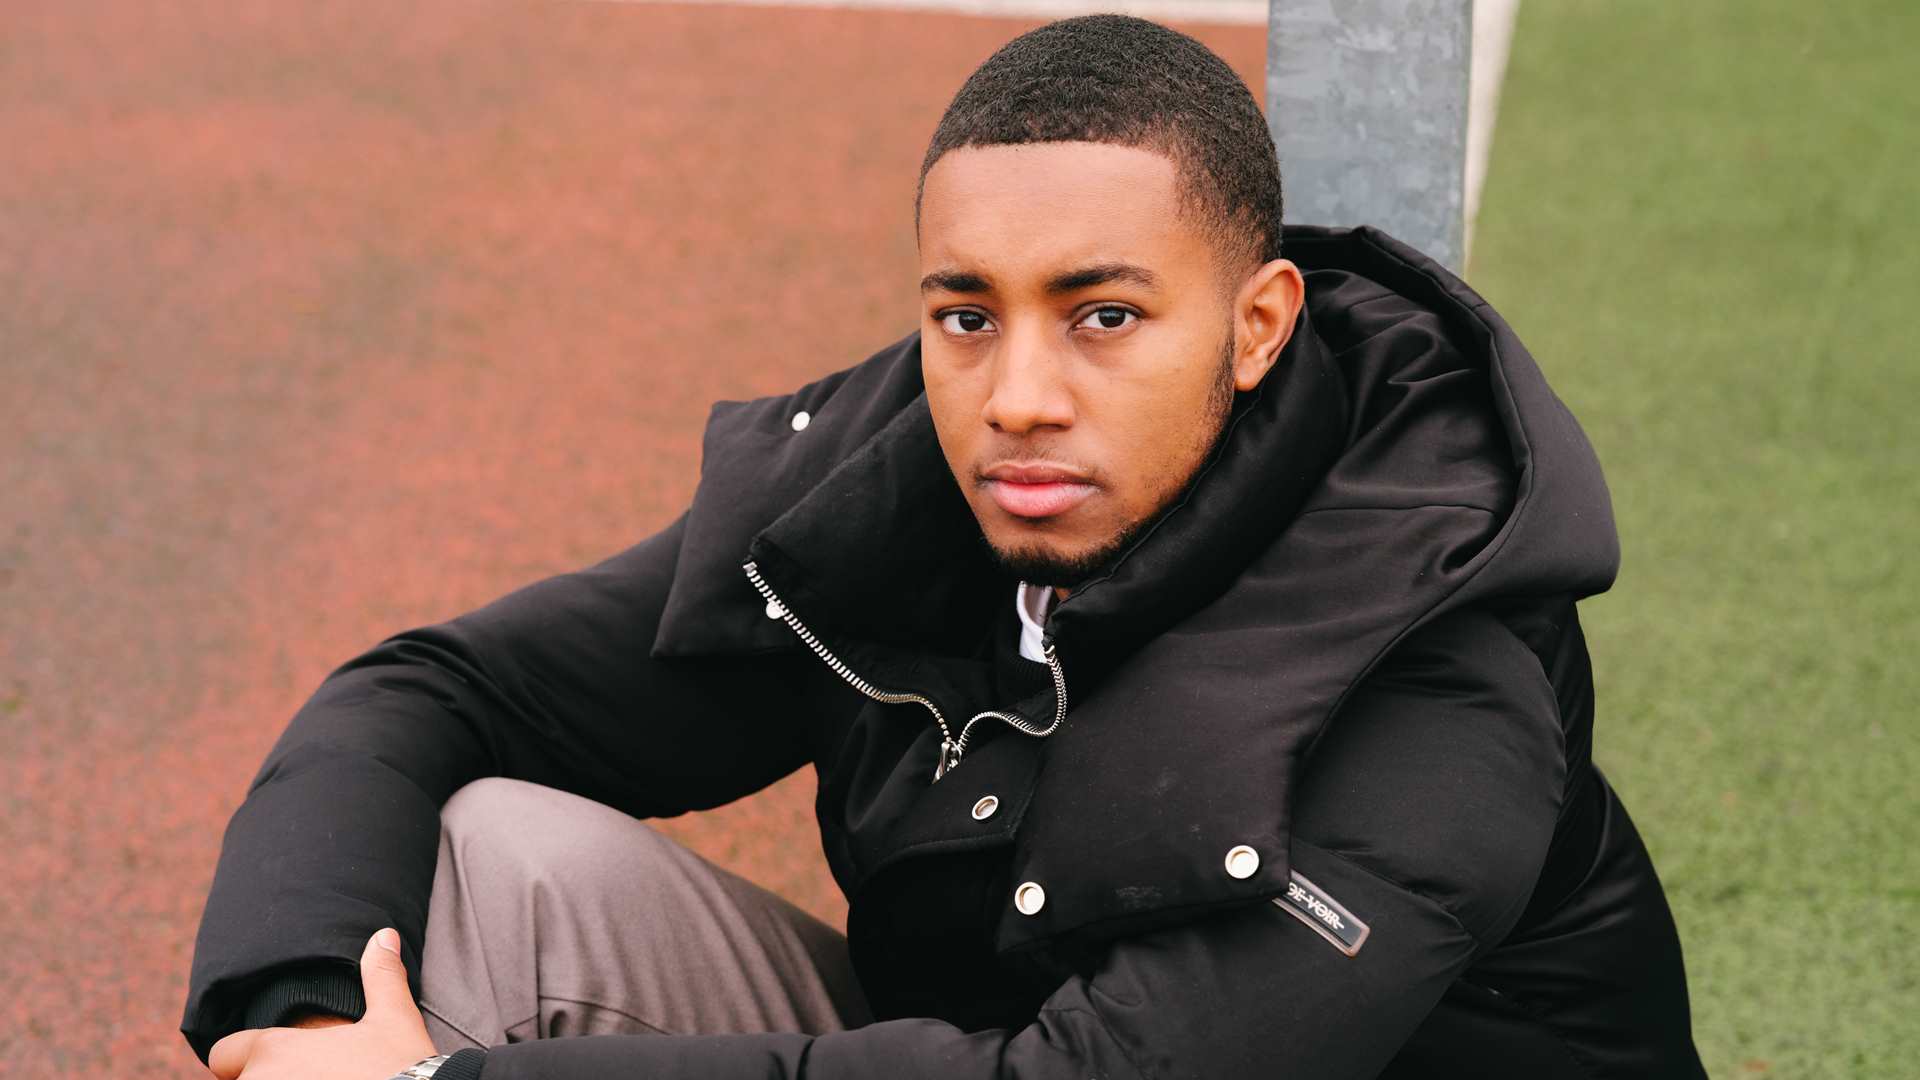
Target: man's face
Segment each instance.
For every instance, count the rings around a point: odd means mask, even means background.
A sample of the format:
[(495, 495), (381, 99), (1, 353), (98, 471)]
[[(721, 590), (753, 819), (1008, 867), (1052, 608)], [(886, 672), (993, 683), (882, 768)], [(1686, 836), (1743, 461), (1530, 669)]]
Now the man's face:
[(932, 415), (945, 458), (993, 550), (1023, 579), (1064, 587), (1097, 569), (1177, 497), (1206, 458), (1228, 415), (1235, 386), (1235, 284), (1221, 281), (1214, 246), (1180, 208), (1176, 163), (1158, 152), (1092, 141), (961, 148), (942, 156), (924, 178), (920, 224), (923, 372)]

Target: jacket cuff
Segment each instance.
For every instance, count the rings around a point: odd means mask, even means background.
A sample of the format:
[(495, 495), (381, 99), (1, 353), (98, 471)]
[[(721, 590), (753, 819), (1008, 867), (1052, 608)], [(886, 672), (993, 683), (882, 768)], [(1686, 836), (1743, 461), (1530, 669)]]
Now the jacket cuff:
[(435, 1072), (435, 1080), (479, 1080), (487, 1057), (487, 1050), (472, 1048), (465, 1048), (451, 1055)]
[(249, 1029), (283, 1026), (287, 1021), (303, 1014), (322, 1013), (356, 1021), (364, 1014), (365, 1006), (362, 986), (358, 974), (333, 966), (291, 972), (272, 979), (252, 998), (244, 1014), (241, 1027)]

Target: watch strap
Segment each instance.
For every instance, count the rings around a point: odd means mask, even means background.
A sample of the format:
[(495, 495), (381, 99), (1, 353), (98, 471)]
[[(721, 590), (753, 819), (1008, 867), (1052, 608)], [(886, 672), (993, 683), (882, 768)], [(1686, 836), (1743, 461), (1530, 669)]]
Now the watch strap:
[(391, 1080), (430, 1080), (449, 1059), (450, 1055), (436, 1054), (420, 1061), (397, 1073)]

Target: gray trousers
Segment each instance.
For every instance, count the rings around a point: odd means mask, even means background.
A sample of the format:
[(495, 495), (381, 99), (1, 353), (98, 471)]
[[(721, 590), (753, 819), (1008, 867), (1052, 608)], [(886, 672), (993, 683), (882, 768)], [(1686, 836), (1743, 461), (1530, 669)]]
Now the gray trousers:
[(446, 803), (422, 962), (422, 1009), (429, 1034), (440, 1051), (578, 1034), (805, 1032), (817, 1034), (861, 1025), (870, 1018), (839, 933), (786, 901), (701, 859), (637, 820), (593, 801), (524, 782), (489, 778), (463, 787)]

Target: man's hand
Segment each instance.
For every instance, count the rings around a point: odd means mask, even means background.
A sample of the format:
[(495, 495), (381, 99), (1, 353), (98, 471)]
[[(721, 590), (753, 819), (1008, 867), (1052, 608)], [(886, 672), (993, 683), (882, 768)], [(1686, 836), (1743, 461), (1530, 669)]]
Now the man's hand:
[(382, 929), (369, 940), (359, 961), (367, 1010), (360, 1021), (318, 1027), (254, 1029), (235, 1032), (214, 1045), (207, 1061), (217, 1080), (378, 1080), (384, 1080), (436, 1052), (412, 997), (399, 951), (399, 935), (392, 929)]

